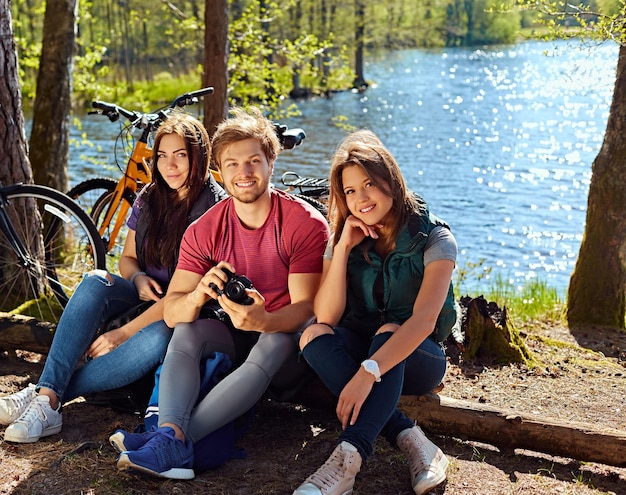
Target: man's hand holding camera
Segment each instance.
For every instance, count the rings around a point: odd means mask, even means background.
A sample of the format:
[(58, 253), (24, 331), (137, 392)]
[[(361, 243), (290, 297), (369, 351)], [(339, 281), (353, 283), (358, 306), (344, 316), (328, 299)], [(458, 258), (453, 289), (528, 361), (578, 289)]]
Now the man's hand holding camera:
[(266, 320), (265, 299), (253, 286), (251, 282), (244, 276), (237, 275), (233, 266), (226, 262), (222, 261), (208, 271), (200, 281), (194, 291), (205, 295), (204, 303), (211, 299), (217, 300), (220, 306), (229, 316), (232, 324), (236, 329), (247, 331), (261, 331)]

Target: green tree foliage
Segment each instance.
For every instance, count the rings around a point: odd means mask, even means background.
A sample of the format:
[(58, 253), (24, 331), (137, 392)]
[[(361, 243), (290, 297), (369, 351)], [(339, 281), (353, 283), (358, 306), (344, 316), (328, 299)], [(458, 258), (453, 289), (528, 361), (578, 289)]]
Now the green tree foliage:
[[(229, 90), (233, 102), (256, 101), (271, 108), (289, 95), (349, 88), (354, 80), (355, 3), (336, 0), (229, 0), (230, 45), (229, 66), (231, 84)], [(74, 75), (74, 100), (79, 104), (97, 98), (119, 100), (120, 96), (131, 92), (138, 103), (150, 99), (146, 82), (173, 80), (172, 86), (180, 87), (180, 78), (193, 79), (200, 85), (203, 60), (204, 34), (204, 2), (200, 0), (180, 0), (176, 2), (155, 2), (151, 0), (90, 0), (80, 2), (78, 46)], [(383, 2), (360, 0), (364, 14), (363, 44), (367, 50), (380, 48), (427, 47), (509, 42), (515, 36), (524, 17), (495, 11), (496, 0), (390, 0)], [(45, 0), (14, 0), (11, 4), (20, 59), (22, 88), (27, 104), (34, 94), (34, 84), (41, 48), (41, 32)], [(162, 102), (167, 101), (176, 94), (162, 94)], [(504, 6), (510, 6), (516, 0), (503, 0)]]

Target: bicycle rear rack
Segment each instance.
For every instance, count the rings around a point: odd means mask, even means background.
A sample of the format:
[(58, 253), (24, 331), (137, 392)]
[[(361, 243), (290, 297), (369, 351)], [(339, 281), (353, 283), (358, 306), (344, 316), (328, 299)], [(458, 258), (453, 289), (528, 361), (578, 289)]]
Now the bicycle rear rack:
[(281, 180), (282, 184), (286, 187), (295, 188), (300, 188), (301, 191), (303, 187), (304, 188), (329, 188), (328, 178), (323, 178), (301, 177), (296, 172), (287, 171), (282, 175)]

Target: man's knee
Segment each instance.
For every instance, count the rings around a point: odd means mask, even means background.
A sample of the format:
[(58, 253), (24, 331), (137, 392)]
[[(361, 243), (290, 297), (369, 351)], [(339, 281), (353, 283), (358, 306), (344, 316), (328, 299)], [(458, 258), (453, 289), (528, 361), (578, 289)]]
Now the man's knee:
[(322, 323), (316, 323), (306, 328), (302, 334), (299, 342), (299, 346), (302, 351), (312, 340), (322, 335), (329, 334), (334, 334), (334, 330), (330, 325)]
[(168, 347), (168, 352), (181, 352), (191, 356), (204, 355), (208, 355), (212, 352), (220, 352), (228, 354), (232, 359), (235, 355), (234, 344), (228, 327), (222, 321), (211, 319), (201, 319), (191, 322), (178, 323), (174, 328), (173, 334)]

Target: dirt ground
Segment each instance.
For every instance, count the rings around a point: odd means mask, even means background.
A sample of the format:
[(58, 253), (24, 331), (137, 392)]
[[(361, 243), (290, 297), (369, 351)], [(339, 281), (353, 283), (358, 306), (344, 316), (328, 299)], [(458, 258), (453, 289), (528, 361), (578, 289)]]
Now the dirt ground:
[[(139, 417), (117, 413), (108, 408), (77, 402), (64, 406), (62, 432), (34, 444), (0, 443), (0, 494), (179, 494), (250, 495), (289, 494), (328, 457), (334, 446), (338, 431), (338, 422), (330, 409), (305, 407), (263, 400), (257, 407), (253, 426), (239, 443), (247, 453), (247, 458), (234, 460), (215, 470), (206, 472), (187, 482), (165, 481), (118, 471), (115, 465), (116, 455), (107, 438), (117, 428), (133, 429), (141, 421)], [(522, 329), (528, 346), (543, 365), (533, 370), (517, 365), (498, 366), (487, 362), (465, 362), (454, 348), (449, 349), (449, 369), (440, 395), (484, 404), (516, 412), (626, 430), (626, 335), (597, 329), (584, 332), (571, 332), (559, 322), (537, 322), (526, 323)], [(490, 445), (430, 434), (431, 439), (440, 446), (450, 459), (447, 482), (432, 492), (439, 495), (568, 494), (626, 494), (626, 469), (518, 450), (502, 452)], [(379, 439), (374, 456), (364, 465), (356, 481), (354, 495), (412, 495), (407, 464), (403, 456)], [(0, 356), (0, 394), (12, 393), (37, 380), (42, 368), (42, 356), (22, 352), (17, 359)]]

